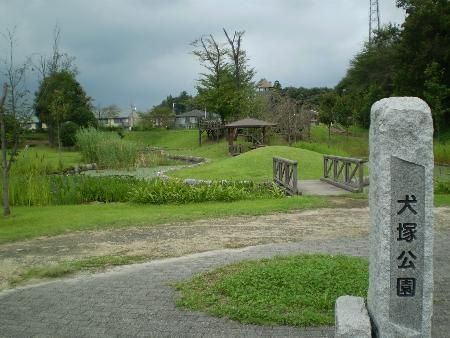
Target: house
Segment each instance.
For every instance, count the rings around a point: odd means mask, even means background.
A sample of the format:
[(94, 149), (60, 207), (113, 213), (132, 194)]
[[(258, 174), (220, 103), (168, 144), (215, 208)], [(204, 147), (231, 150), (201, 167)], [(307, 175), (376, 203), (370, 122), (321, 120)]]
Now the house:
[(139, 119), (139, 115), (134, 111), (133, 111), (128, 115), (126, 116), (106, 117), (97, 118), (97, 119), (99, 126), (111, 128), (118, 128), (116, 127), (128, 128), (130, 129), (134, 127), (137, 123)]
[(180, 128), (197, 128), (199, 121), (203, 119), (208, 120), (220, 120), (220, 116), (218, 114), (200, 110), (196, 109), (191, 111), (177, 115), (176, 114), (175, 121), (175, 127)]
[(25, 129), (33, 131), (41, 129), (45, 130), (47, 129), (47, 125), (45, 123), (41, 123), (37, 116), (36, 115), (32, 115), (30, 118), (23, 126)]
[(269, 81), (264, 78), (263, 78), (256, 84), (256, 88), (258, 92), (266, 92), (270, 91), (274, 88), (272, 82)]

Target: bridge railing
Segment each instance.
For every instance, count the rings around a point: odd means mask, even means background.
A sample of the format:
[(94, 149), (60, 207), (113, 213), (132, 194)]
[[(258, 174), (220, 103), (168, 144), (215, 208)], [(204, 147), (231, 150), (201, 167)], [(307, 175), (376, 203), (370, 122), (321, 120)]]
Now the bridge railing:
[(362, 192), (365, 185), (367, 185), (364, 179), (364, 164), (368, 160), (354, 158), (340, 157), (336, 156), (324, 155), (323, 160), (323, 176), (321, 180), (347, 190), (353, 192)]
[(278, 157), (273, 157), (273, 181), (289, 195), (295, 195), (299, 194), (297, 182), (298, 180), (298, 170), (297, 166), (298, 162)]

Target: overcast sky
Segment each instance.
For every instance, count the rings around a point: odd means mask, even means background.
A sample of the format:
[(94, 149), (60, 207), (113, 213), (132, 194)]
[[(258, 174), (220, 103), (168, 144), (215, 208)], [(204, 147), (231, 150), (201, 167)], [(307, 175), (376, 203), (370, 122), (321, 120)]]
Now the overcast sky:
[[(217, 40), (224, 40), (222, 27), (230, 31), (245, 30), (243, 46), (247, 51), (251, 66), (256, 70), (255, 82), (262, 77), (272, 81), (279, 80), (282, 86), (334, 86), (344, 76), (350, 60), (362, 47), (368, 35), (369, 0), (151, 0), (0, 0), (0, 31), (16, 26), (18, 43), (16, 53), (18, 62), (30, 55), (51, 55), (53, 29), (56, 23), (61, 27), (61, 50), (76, 57), (76, 64), (80, 72), (77, 78), (96, 105), (116, 104), (127, 111), (132, 102), (139, 110), (143, 111), (160, 102), (169, 94), (176, 95), (183, 90), (195, 95), (195, 87), (201, 68), (192, 54), (189, 43), (203, 34), (213, 34)], [(379, 0), (381, 24), (391, 22), (400, 24), (405, 20), (403, 11), (395, 7), (395, 0)], [(6, 45), (4, 39), (0, 45), (0, 56), (5, 57)]]

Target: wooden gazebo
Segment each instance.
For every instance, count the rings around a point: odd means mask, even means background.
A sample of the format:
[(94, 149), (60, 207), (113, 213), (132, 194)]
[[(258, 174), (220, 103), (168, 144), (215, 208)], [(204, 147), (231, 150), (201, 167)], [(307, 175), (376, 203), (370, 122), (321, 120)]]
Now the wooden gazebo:
[[(227, 130), (227, 136), (229, 145), (229, 149), (231, 154), (238, 154), (242, 152), (242, 146), (236, 145), (234, 143), (238, 136), (243, 136), (252, 143), (252, 148), (262, 147), (266, 145), (266, 136), (268, 128), (277, 125), (273, 123), (251, 118), (247, 118), (224, 125)], [(253, 132), (256, 130), (261, 130), (261, 133)], [(243, 130), (246, 130), (246, 132), (239, 132)]]

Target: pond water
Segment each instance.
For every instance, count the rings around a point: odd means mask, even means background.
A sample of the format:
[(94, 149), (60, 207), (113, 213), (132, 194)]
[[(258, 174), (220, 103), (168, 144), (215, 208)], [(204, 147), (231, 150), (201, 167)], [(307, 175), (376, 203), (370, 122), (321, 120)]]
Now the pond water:
[(161, 166), (149, 168), (139, 168), (132, 170), (116, 170), (112, 169), (96, 170), (91, 170), (85, 171), (81, 173), (82, 175), (95, 176), (127, 176), (146, 179), (151, 179), (157, 177), (158, 173), (165, 172), (172, 170), (180, 169), (186, 167), (186, 165), (176, 165), (174, 166)]

